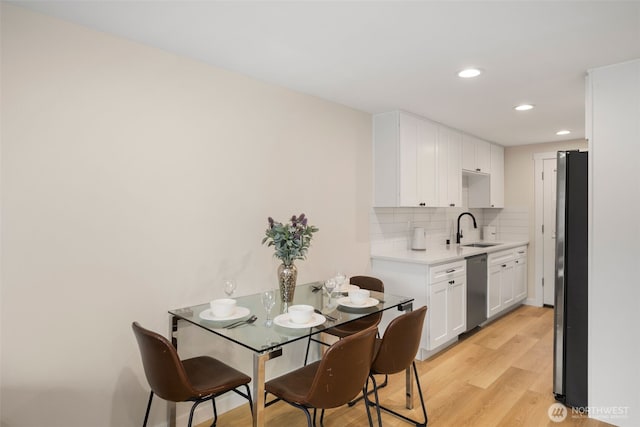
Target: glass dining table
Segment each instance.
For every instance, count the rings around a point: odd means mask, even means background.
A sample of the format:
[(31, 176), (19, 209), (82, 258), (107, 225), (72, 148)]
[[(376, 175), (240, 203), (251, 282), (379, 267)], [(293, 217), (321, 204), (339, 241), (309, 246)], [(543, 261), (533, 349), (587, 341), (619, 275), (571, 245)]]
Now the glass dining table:
[[(169, 310), (171, 320), (172, 342), (174, 346), (178, 346), (178, 325), (180, 321), (185, 321), (209, 331), (217, 337), (251, 351), (253, 355), (252, 395), (253, 399), (253, 427), (264, 426), (265, 420), (265, 367), (267, 361), (282, 355), (286, 346), (297, 341), (304, 340), (329, 328), (345, 324), (375, 313), (394, 310), (403, 312), (412, 310), (413, 298), (391, 295), (387, 293), (371, 292), (371, 298), (360, 306), (352, 304), (347, 296), (338, 291), (334, 292), (331, 305), (329, 305), (328, 296), (322, 288), (322, 283), (317, 282), (296, 286), (293, 302), (288, 305), (307, 304), (312, 306), (323, 314), (316, 313), (308, 324), (301, 325), (292, 323), (286, 313), (287, 305), (280, 302), (280, 296), (276, 290), (276, 304), (272, 311), (272, 322), (266, 322), (266, 311), (263, 307), (260, 293), (235, 298), (238, 304), (234, 315), (222, 320), (214, 318), (209, 309), (209, 303)], [(407, 372), (407, 408), (411, 408), (413, 391), (409, 372)], [(233, 323), (251, 318), (257, 316), (256, 321), (233, 328), (229, 328)], [(175, 426), (175, 405), (169, 409), (169, 426)]]

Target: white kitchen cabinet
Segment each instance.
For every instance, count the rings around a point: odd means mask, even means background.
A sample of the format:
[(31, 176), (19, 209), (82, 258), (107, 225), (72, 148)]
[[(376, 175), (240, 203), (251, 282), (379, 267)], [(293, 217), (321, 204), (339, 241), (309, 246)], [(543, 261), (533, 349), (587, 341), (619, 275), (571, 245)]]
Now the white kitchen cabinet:
[(437, 173), (438, 185), (438, 206), (443, 207), (462, 206), (462, 171), (461, 162), (462, 134), (456, 130), (440, 125), (438, 127), (437, 154), (437, 159), (438, 169)]
[(430, 273), (428, 307), (433, 307), (428, 328), (428, 350), (433, 350), (453, 339), (466, 330), (466, 261), (463, 260), (438, 266), (431, 266)]
[(385, 282), (385, 291), (393, 294), (410, 296), (414, 298), (414, 309), (427, 304), (428, 308), (420, 344), (420, 350), (417, 356), (421, 360), (446, 345), (456, 341), (457, 336), (466, 330), (466, 263), (465, 259), (438, 265), (429, 265), (407, 262), (377, 259), (372, 259), (372, 274)]
[(527, 248), (525, 246), (514, 249), (515, 256), (514, 277), (514, 300), (519, 301), (526, 298), (528, 294), (527, 279), (528, 272), (527, 271)]
[(471, 135), (464, 134), (462, 140), (462, 169), (473, 172), (484, 173), (490, 173), (491, 164), (490, 143)]
[(504, 147), (494, 144), (490, 144), (490, 194), (489, 207), (496, 208), (504, 208)]
[(488, 266), (487, 317), (490, 318), (513, 306), (526, 298), (527, 294), (526, 250), (526, 246), (488, 254)]
[(491, 167), (485, 173), (471, 172), (464, 172), (468, 180), (468, 206), (471, 208), (504, 208), (504, 147), (493, 144), (490, 144), (490, 163)]
[(414, 115), (397, 111), (374, 115), (374, 205), (379, 207), (414, 206), (437, 206), (438, 202), (436, 173), (437, 175), (437, 150), (438, 126), (434, 123)]

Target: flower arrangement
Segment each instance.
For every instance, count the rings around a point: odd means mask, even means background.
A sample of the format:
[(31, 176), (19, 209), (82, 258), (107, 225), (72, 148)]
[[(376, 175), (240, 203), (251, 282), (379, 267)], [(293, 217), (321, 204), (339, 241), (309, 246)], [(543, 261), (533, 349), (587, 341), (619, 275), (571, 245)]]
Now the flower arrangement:
[(304, 212), (297, 217), (293, 215), (288, 223), (284, 224), (273, 220), (270, 216), (267, 221), (269, 225), (265, 232), (265, 236), (262, 241), (262, 244), (267, 243), (267, 246), (274, 246), (275, 251), (274, 255), (286, 265), (292, 265), (294, 260), (302, 260), (306, 258), (306, 254), (311, 242), (313, 234), (319, 230), (317, 227), (309, 224)]

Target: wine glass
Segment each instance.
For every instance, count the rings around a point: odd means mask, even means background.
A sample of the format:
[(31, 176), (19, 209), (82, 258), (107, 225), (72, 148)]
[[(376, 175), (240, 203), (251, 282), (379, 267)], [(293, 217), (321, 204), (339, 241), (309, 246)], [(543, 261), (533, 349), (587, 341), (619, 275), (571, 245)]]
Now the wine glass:
[(267, 314), (265, 323), (263, 324), (268, 327), (272, 325), (272, 321), (270, 317), (271, 311), (275, 304), (275, 290), (264, 291), (261, 295), (261, 301), (264, 308)]
[(224, 291), (228, 297), (231, 297), (234, 293), (237, 287), (237, 284), (235, 280), (230, 279), (226, 279), (224, 282)]
[(334, 278), (330, 278), (324, 282), (324, 286), (327, 292), (328, 296), (328, 307), (332, 307), (332, 302), (331, 300), (333, 291), (334, 291), (337, 285), (337, 280)]
[(341, 272), (338, 272), (335, 277), (335, 278), (337, 282), (337, 287), (338, 291), (343, 291), (344, 293), (344, 285), (347, 278), (346, 275)]

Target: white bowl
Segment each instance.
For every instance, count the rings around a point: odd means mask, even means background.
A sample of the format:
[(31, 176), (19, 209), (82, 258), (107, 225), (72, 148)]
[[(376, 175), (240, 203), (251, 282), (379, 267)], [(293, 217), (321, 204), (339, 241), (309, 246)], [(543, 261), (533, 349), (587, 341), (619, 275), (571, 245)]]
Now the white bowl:
[(216, 317), (222, 318), (227, 317), (231, 315), (235, 312), (236, 306), (236, 300), (232, 299), (224, 298), (222, 299), (217, 299), (210, 302), (210, 306), (212, 314)]
[(288, 308), (288, 312), (291, 322), (298, 324), (304, 324), (309, 323), (311, 319), (314, 311), (314, 307), (310, 305), (293, 305)]
[(369, 299), (370, 295), (370, 291), (365, 289), (355, 289), (349, 291), (349, 297), (352, 303), (356, 305), (361, 305), (363, 304)]

